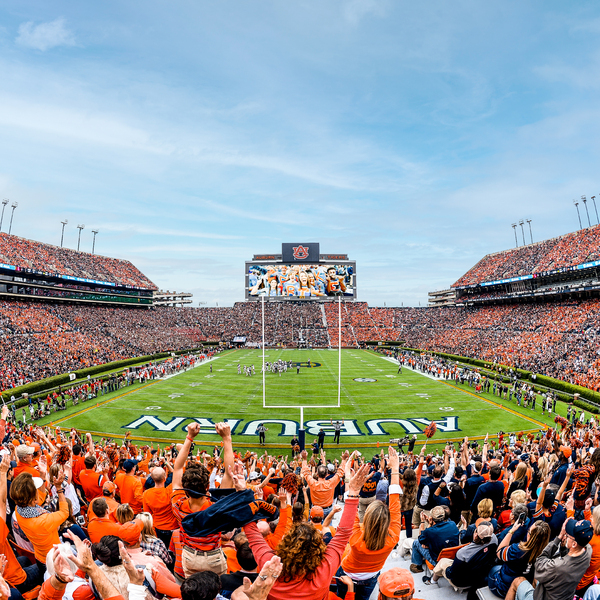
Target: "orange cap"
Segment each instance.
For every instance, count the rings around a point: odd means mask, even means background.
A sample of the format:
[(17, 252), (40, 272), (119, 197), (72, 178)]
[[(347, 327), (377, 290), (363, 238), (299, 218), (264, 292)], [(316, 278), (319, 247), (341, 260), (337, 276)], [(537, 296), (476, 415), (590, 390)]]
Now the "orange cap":
[(139, 521), (135, 520), (122, 526), (118, 536), (125, 544), (130, 545), (134, 545), (138, 543), (140, 539), (141, 532), (143, 528), (143, 524)]
[(560, 450), (567, 459), (571, 457), (572, 453), (572, 449), (570, 447), (566, 446), (560, 446)]
[(408, 570), (399, 568), (394, 568), (385, 572), (380, 576), (378, 581), (380, 593), (380, 597), (395, 598), (410, 598), (414, 590), (414, 582), (412, 574)]
[(108, 481), (103, 484), (103, 490), (105, 490), (109, 492), (110, 493), (112, 493), (116, 491), (117, 487), (113, 482), (109, 481)]
[(324, 511), (322, 507), (315, 505), (311, 508), (310, 513), (310, 518), (323, 518), (324, 516)]

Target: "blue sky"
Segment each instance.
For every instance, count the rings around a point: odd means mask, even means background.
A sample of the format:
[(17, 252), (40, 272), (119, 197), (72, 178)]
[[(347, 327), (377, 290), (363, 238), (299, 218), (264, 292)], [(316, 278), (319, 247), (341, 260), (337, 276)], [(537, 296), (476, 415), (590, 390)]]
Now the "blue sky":
[(357, 261), (358, 296), (372, 305), (426, 305), (428, 291), (448, 287), (485, 254), (514, 246), (513, 221), (530, 217), (535, 241), (578, 229), (574, 197), (600, 195), (600, 5), (596, 2), (406, 2), (387, 0), (164, 2), (35, 2), (4, 0), (0, 14), (0, 196), (18, 202), (12, 233), (59, 245), (62, 219), (68, 219), (64, 245), (77, 247), (77, 224), (85, 223), (81, 248), (91, 250), (91, 229), (98, 229), (96, 252), (129, 259), (163, 289), (192, 291), (196, 301), (227, 306), (243, 298), (243, 263), (255, 253), (278, 252), (282, 242), (320, 242), (322, 252), (348, 254)]

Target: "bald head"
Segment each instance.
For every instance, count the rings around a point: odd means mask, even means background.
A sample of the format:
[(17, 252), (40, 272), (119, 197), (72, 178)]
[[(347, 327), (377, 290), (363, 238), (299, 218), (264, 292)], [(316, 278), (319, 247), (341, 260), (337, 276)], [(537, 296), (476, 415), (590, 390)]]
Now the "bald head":
[(258, 529), (261, 534), (264, 537), (268, 536), (271, 532), (269, 524), (265, 521), (258, 521), (257, 524)]
[(150, 474), (152, 479), (158, 487), (165, 482), (166, 478), (166, 474), (165, 470), (161, 467), (155, 467)]

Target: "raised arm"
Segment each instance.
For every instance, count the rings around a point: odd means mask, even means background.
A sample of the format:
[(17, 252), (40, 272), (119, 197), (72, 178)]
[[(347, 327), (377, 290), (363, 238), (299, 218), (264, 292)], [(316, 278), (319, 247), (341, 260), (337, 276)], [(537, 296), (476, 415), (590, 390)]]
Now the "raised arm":
[(188, 427), (187, 436), (177, 457), (174, 464), (173, 470), (172, 489), (174, 490), (182, 488), (182, 477), (185, 464), (191, 448), (191, 445), (194, 439), (199, 432), (201, 426), (197, 423), (191, 423)]
[(223, 455), (224, 475), (221, 484), (221, 489), (227, 489), (235, 487), (229, 473), (230, 467), (232, 468), (235, 460), (232, 443), (231, 428), (229, 424), (223, 422), (221, 423), (217, 423), (215, 427), (217, 432), (221, 436), (223, 443)]
[(5, 454), (2, 459), (0, 463), (0, 516), (6, 523), (6, 511), (7, 489), (7, 473), (10, 468), (10, 456), (7, 454)]

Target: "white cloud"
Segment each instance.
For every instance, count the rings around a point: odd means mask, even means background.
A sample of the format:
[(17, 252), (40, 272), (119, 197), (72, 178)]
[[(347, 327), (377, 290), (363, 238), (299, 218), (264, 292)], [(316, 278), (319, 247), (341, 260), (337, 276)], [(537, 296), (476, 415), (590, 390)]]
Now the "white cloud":
[(350, 0), (344, 8), (344, 17), (350, 24), (355, 25), (364, 18), (367, 14), (373, 14), (377, 16), (382, 16), (385, 12), (385, 8), (383, 4), (380, 0)]
[(73, 35), (67, 28), (64, 18), (58, 18), (56, 20), (36, 25), (31, 21), (22, 23), (19, 28), (16, 43), (23, 46), (43, 51), (60, 46), (72, 46), (76, 44)]

